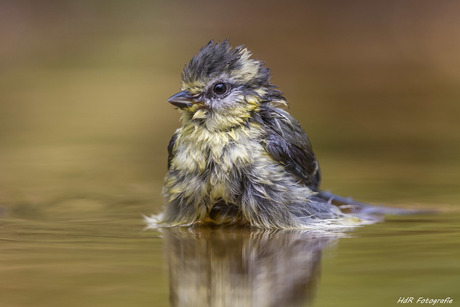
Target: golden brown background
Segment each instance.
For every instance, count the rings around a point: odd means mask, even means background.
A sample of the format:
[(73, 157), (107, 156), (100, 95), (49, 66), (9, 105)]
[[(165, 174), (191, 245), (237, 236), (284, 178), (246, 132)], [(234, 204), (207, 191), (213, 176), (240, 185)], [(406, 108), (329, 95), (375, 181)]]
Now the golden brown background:
[[(323, 188), (373, 202), (452, 204), (459, 200), (460, 164), (460, 6), (456, 1), (322, 1), (262, 2), (190, 1), (1, 1), (0, 6), (0, 179), (1, 205), (8, 207), (19, 201), (42, 203), (56, 198), (90, 194), (117, 195), (129, 194), (158, 203), (162, 177), (165, 171), (167, 142), (178, 124), (178, 114), (166, 99), (179, 89), (180, 72), (184, 64), (210, 39), (221, 40), (228, 38), (233, 46), (244, 44), (272, 69), (273, 82), (283, 90), (291, 106), (290, 110), (301, 122), (311, 139), (323, 169)], [(142, 209), (147, 213), (155, 209), (147, 206)]]

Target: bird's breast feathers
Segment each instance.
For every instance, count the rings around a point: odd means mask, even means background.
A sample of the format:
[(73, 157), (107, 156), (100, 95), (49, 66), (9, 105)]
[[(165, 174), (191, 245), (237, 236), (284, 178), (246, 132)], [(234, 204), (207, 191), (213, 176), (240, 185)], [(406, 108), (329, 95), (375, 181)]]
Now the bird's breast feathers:
[(237, 128), (226, 131), (210, 131), (204, 127), (199, 125), (187, 125), (178, 130), (178, 136), (173, 149), (175, 154), (171, 164), (172, 168), (178, 170), (187, 170), (190, 172), (203, 173), (212, 164), (216, 165), (221, 169), (227, 172), (236, 166), (241, 166), (249, 164), (253, 159), (254, 155), (260, 155), (264, 149), (259, 143), (258, 139), (263, 135), (263, 130), (256, 124), (252, 124), (249, 128), (245, 126), (240, 126)]
[(256, 123), (252, 123), (249, 127), (243, 126), (227, 131), (210, 131), (204, 127), (197, 125), (185, 125), (177, 131), (178, 136), (173, 149), (174, 157), (171, 162), (169, 175), (175, 177), (168, 180), (182, 190), (199, 190), (209, 195), (213, 200), (221, 198), (230, 202), (240, 184), (240, 180), (236, 181), (235, 177), (241, 179), (243, 172), (252, 168), (256, 161), (265, 160), (262, 156), (268, 155), (259, 141), (263, 134), (262, 127)]

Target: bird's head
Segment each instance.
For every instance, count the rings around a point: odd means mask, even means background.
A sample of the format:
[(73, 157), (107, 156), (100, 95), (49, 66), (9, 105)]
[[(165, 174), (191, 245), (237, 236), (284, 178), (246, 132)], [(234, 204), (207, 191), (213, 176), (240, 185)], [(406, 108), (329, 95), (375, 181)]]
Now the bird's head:
[(253, 111), (257, 111), (262, 103), (281, 104), (287, 104), (281, 93), (270, 82), (270, 72), (268, 68), (263, 66), (263, 62), (250, 58), (252, 53), (242, 46), (232, 49), (227, 40), (221, 43), (210, 42), (200, 50), (184, 68), (182, 75), (182, 87), (180, 92), (172, 96), (168, 101), (183, 111), (183, 119), (188, 120), (196, 120), (211, 125), (210, 118), (214, 119), (212, 125), (218, 127), (229, 127), (247, 121)]

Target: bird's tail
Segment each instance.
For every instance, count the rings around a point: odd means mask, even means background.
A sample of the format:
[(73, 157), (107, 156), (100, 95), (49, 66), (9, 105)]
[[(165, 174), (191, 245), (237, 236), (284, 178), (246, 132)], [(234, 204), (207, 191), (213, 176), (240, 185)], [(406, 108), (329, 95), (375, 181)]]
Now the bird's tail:
[(355, 214), (360, 215), (383, 215), (387, 214), (392, 215), (403, 215), (421, 213), (425, 213), (418, 210), (394, 208), (382, 206), (377, 206), (357, 201), (349, 197), (345, 197), (333, 194), (329, 192), (325, 191), (319, 191), (315, 196), (323, 201), (325, 201), (338, 207), (342, 212)]

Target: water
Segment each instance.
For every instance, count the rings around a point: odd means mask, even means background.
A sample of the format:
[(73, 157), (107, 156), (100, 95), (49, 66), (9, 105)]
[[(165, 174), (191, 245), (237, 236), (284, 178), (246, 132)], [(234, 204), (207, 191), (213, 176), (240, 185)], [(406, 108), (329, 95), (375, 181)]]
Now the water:
[(361, 227), (345, 233), (324, 233), (285, 231), (268, 231), (231, 228), (178, 228), (159, 231), (143, 230), (142, 218), (108, 217), (104, 212), (95, 210), (91, 218), (74, 216), (66, 220), (55, 220), (43, 215), (40, 221), (21, 218), (9, 218), (1, 222), (0, 271), (1, 306), (217, 306), (393, 306), (400, 297), (453, 298), (456, 304), (460, 279), (460, 214), (437, 214), (387, 217), (385, 222)]
[[(344, 5), (319, 1), (283, 5), (276, 2), (227, 2), (204, 1), (191, 5), (188, 1), (156, 2), (139, 0), (134, 2), (46, 1), (0, 2), (0, 306), (222, 306), (396, 306), (400, 297), (454, 298), (453, 307), (460, 303), (460, 131), (459, 18), (460, 6), (453, 2), (438, 3), (419, 1), (416, 7), (407, 2), (351, 1)], [(178, 114), (166, 99), (179, 90), (180, 69), (209, 39), (222, 40), (229, 37), (232, 45), (244, 44), (273, 70), (273, 82), (285, 92), (292, 113), (307, 131), (321, 164), (324, 189), (365, 202), (397, 208), (435, 210), (431, 214), (387, 216), (383, 222), (334, 233), (278, 232), (232, 228), (211, 228), (146, 230), (142, 215), (158, 214), (162, 208), (161, 189), (167, 161), (166, 146), (178, 124)]]

